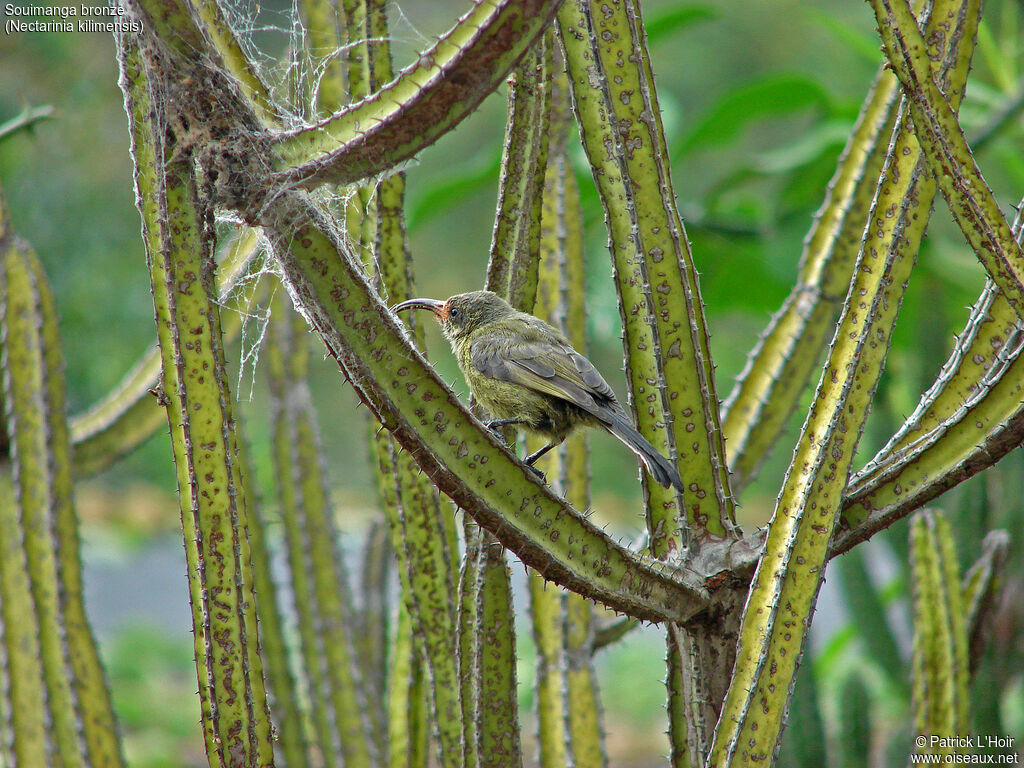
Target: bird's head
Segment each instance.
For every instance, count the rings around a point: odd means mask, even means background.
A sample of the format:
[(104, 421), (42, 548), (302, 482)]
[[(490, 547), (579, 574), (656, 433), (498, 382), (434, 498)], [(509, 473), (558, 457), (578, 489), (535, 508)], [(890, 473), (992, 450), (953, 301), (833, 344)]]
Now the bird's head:
[(446, 338), (453, 343), (466, 337), (479, 327), (513, 314), (515, 310), (506, 301), (490, 291), (476, 291), (455, 295), (444, 301), (420, 298), (405, 301), (393, 307), (393, 311), (397, 312), (409, 309), (426, 309), (432, 311), (436, 317)]

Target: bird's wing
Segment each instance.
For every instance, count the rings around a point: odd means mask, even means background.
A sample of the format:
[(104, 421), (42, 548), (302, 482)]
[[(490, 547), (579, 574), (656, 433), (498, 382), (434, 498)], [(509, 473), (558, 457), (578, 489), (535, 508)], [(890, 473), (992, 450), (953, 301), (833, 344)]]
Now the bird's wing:
[(513, 383), (566, 400), (599, 417), (600, 411), (607, 408), (617, 412), (622, 410), (612, 389), (588, 359), (567, 345), (545, 340), (520, 341), (511, 344), (491, 342), (485, 338), (472, 343), (470, 358), (473, 367), (485, 376)]

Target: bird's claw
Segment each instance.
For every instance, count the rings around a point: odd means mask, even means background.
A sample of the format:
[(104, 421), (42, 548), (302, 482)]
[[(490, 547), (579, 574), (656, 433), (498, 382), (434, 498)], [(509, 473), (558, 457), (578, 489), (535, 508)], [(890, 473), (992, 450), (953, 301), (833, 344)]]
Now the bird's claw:
[(503, 432), (504, 423), (499, 420), (490, 420), (483, 423), (499, 440), (503, 445), (507, 446), (508, 442)]
[(542, 483), (546, 483), (546, 474), (531, 464), (527, 464), (527, 466), (538, 478)]

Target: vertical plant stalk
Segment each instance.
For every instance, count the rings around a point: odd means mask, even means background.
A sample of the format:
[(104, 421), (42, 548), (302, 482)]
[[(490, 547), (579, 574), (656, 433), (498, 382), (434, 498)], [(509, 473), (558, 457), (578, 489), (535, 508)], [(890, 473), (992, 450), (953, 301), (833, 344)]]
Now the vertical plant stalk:
[(251, 461), (249, 447), (244, 435), (239, 434), (239, 462), (247, 509), (250, 511), (249, 542), (253, 566), (253, 588), (259, 600), (259, 627), (262, 656), (264, 660), (272, 714), (276, 730), (275, 748), (277, 754), (289, 768), (304, 768), (310, 764), (310, 744), (303, 721), (309, 714), (301, 707), (297, 682), (290, 666), (283, 619), (280, 608), (282, 592), (272, 575), (272, 555), (267, 536), (269, 526), (266, 511), (258, 493), (255, 471)]
[[(356, 645), (368, 673), (364, 679), (373, 717), (375, 735), (382, 755), (386, 752), (386, 711), (384, 707), (387, 672), (386, 661), (388, 611), (387, 605), (388, 585), (386, 577), (393, 559), (388, 530), (384, 524), (375, 523), (364, 549), (363, 609), (361, 613), (362, 635)], [(383, 259), (395, 262), (391, 268), (405, 271), (410, 258), (405, 246), (405, 234), (402, 210), (404, 203), (404, 177), (395, 182), (388, 181), (387, 191), (370, 184), (360, 185), (354, 194), (348, 194), (345, 205), (349, 234), (358, 233), (358, 247), (372, 280)], [(384, 4), (362, 0), (346, 0), (336, 5), (343, 17), (339, 26), (345, 53), (343, 59), (349, 102), (358, 101), (379, 85), (372, 76), (373, 64), (390, 79), (391, 58)], [(371, 419), (370, 447), (377, 460), (378, 478), (382, 499), (388, 508), (384, 519), (397, 513), (398, 493), (408, 461), (396, 461), (395, 448), (390, 435)], [(376, 211), (379, 191), (394, 206), (379, 217)], [(371, 49), (370, 41), (375, 32), (382, 38), (382, 45)], [(376, 237), (378, 224), (388, 230), (386, 241)], [(415, 483), (423, 480), (406, 477), (403, 482)], [(424, 711), (410, 702), (411, 711)], [(415, 687), (410, 679), (410, 691)]]
[[(463, 692), (472, 698), (463, 702), (463, 712), (474, 720), (466, 731), (468, 760), (480, 767), (521, 764), (515, 661), (514, 611), (505, 550), (492, 532), (467, 530), (467, 551), (464, 566), (462, 605), (463, 664), (471, 664), (470, 670), (463, 670)], [(547, 136), (551, 50), (549, 35), (528, 52), (509, 79), (507, 123), (498, 194), (498, 206), (484, 287), (497, 293), (522, 311), (533, 311), (537, 290), (544, 171), (548, 148)], [(513, 429), (505, 431), (514, 446)]]
[[(568, 702), (566, 644), (565, 640), (566, 604), (562, 590), (549, 584), (534, 570), (528, 573), (529, 609), (534, 645), (536, 649), (536, 666), (534, 694), (538, 731), (539, 765), (543, 768), (559, 768), (572, 764), (566, 706)], [(560, 252), (557, 234), (559, 201), (556, 174), (564, 165), (564, 153), (551, 141), (551, 158), (543, 191), (539, 258), (535, 261), (537, 280), (533, 314), (550, 322), (565, 332), (564, 323), (560, 323), (558, 315), (564, 316), (564, 307), (560, 305), (561, 293), (559, 260), (565, 256)], [(561, 446), (543, 458), (541, 466), (556, 488), (563, 491), (565, 475), (565, 454)], [(527, 440), (527, 450), (531, 452), (541, 447), (536, 437)], [(579, 435), (572, 438), (573, 448), (580, 449)], [(583, 282), (573, 287), (574, 293), (582, 293)], [(552, 128), (557, 132), (556, 122), (552, 118)], [(576, 346), (580, 350), (585, 353), (585, 346)]]
[(0, 745), (0, 754), (8, 765), (48, 765), (52, 751), (49, 738), (50, 721), (48, 717), (39, 643), (39, 624), (31, 592), (20, 512), (9, 467), (5, 466), (0, 474), (0, 639), (3, 645), (4, 662), (0, 667), (3, 703), (0, 710), (3, 741)]
[[(537, 655), (536, 701), (539, 733), (540, 764), (545, 768), (568, 765), (599, 768), (605, 764), (592, 653), (593, 646), (591, 606), (586, 600), (546, 584), (538, 574), (530, 573), (531, 616)], [(586, 351), (584, 302), (583, 233), (578, 191), (567, 152), (567, 139), (571, 118), (567, 79), (560, 73), (552, 84), (549, 150), (542, 202), (537, 292), (534, 313), (558, 327), (577, 350)], [(582, 510), (589, 505), (586, 436), (577, 433), (550, 455), (547, 472), (570, 503)]]
[[(567, 146), (571, 120), (569, 85), (565, 76), (560, 74), (555, 81), (552, 99), (552, 125), (551, 138), (554, 160), (547, 165), (546, 189), (555, 192), (545, 198), (555, 203), (551, 216), (545, 208), (543, 221), (553, 219), (558, 258), (559, 325), (574, 348), (586, 351), (586, 308), (583, 220), (579, 190)], [(572, 592), (565, 594), (564, 624), (566, 668), (565, 703), (570, 752), (576, 768), (606, 768), (608, 763), (597, 678), (593, 659), (595, 622), (592, 602)], [(566, 500), (577, 509), (588, 509), (590, 505), (587, 440), (584, 433), (569, 438), (559, 452), (560, 469), (558, 475)]]
[(566, 620), (565, 625), (567, 669), (565, 694), (568, 723), (570, 751), (576, 768), (607, 768), (609, 761), (607, 752), (598, 683), (593, 657), (594, 649), (594, 619), (592, 602), (572, 593), (566, 595)]
[(914, 615), (913, 696), (916, 732), (926, 738), (926, 747), (915, 744), (919, 754), (949, 755), (963, 752), (953, 746), (954, 737), (969, 732), (968, 693), (969, 675), (967, 621), (963, 603), (955, 549), (950, 526), (940, 513), (923, 509), (911, 522), (911, 566)]
[(508, 106), (505, 140), (499, 183), (497, 210), (491, 243), (486, 288), (506, 298), (516, 308), (528, 312), (532, 310), (537, 289), (541, 218), (540, 209), (547, 163), (553, 38), (549, 30), (523, 59), (509, 79)]
[(356, 620), (347, 573), (338, 543), (338, 534), (333, 519), (322, 447), (307, 379), (308, 361), (306, 322), (290, 309), (285, 291), (279, 291), (274, 303), (275, 322), (271, 327), (267, 353), (272, 402), (273, 457), (280, 491), (297, 610), (300, 617), (304, 663), (315, 705), (325, 709), (315, 716), (320, 749), (336, 763), (351, 766), (372, 766), (375, 757), (361, 667), (355, 651)]
[(63, 765), (84, 766), (84, 746), (81, 742), (77, 696), (73, 689), (69, 652), (64, 635), (64, 614), (59, 595), (62, 566), (58, 561), (54, 537), (58, 500), (51, 490), (56, 479), (53, 475), (52, 428), (47, 413), (53, 393), (46, 391), (46, 343), (56, 343), (56, 319), (51, 315), (49, 328), (43, 315), (39, 265), (28, 244), (18, 241), (5, 250), (0, 285), (2, 289), (3, 377), (5, 413), (10, 443), (15, 496), (20, 513), (19, 527), (11, 535), (22, 539), (30, 591), (34, 606), (47, 708), (49, 738), (53, 753), (51, 759)]
[(699, 707), (699, 699), (695, 701), (691, 696), (699, 689), (699, 682), (703, 677), (694, 667), (700, 662), (681, 626), (670, 625), (666, 631), (667, 654), (665, 683), (667, 696), (669, 755), (670, 765), (674, 768), (691, 768), (702, 764), (701, 756), (707, 754), (709, 747), (707, 736), (710, 730)]
[(168, 411), (176, 462), (190, 581), (193, 585), (195, 630), (204, 650), (197, 658), (201, 693), (211, 720), (207, 733), (207, 752), (212, 766), (268, 766), (274, 764), (268, 706), (263, 685), (262, 663), (258, 653), (251, 566), (246, 538), (247, 519), (237, 462), (237, 445), (219, 321), (219, 307), (213, 285), (212, 232), (187, 164), (170, 162), (164, 170), (164, 208), (157, 223), (161, 228), (162, 252), (150, 254), (154, 293), (162, 293), (157, 321), (166, 328), (172, 344), (161, 346), (164, 369), (164, 399)]
[(839, 696), (840, 708), (840, 727), (838, 738), (839, 768), (862, 768), (870, 763), (873, 730), (872, 725), (872, 713), (875, 709), (874, 703), (861, 674), (856, 670), (850, 672), (842, 683)]
[(477, 574), (478, 584), (474, 591), (478, 601), (476, 633), (479, 638), (474, 666), (478, 673), (474, 684), (479, 686), (476, 701), (478, 768), (516, 768), (522, 764), (517, 696), (514, 618), (509, 571), (504, 548), (496, 541), (487, 542), (486, 537), (481, 552), (481, 563)]
[[(161, 220), (165, 215), (166, 203), (160, 203), (166, 182), (163, 173), (165, 147), (162, 141), (167, 129), (165, 112), (157, 106), (138, 39), (123, 33), (117, 38), (121, 88), (128, 117), (137, 206), (142, 217), (142, 234), (150, 270), (156, 317), (167, 319), (171, 314), (166, 285), (166, 258), (163, 251)], [(193, 568), (199, 565), (194, 528), (186, 524), (185, 497), (180, 495), (183, 530), (188, 570), (188, 585), (193, 624), (193, 649), (197, 669), (202, 725), (210, 768), (217, 768), (219, 743), (214, 721), (213, 696), (209, 679), (205, 674), (207, 649), (203, 627), (203, 592), (198, 578), (193, 578)], [(173, 363), (165, 370), (163, 352), (173, 350), (174, 340), (170, 322), (156, 322), (162, 372), (161, 384), (155, 391), (168, 419), (172, 434), (180, 434), (182, 429), (181, 411), (172, 407), (166, 391), (178, 392), (178, 372)], [(188, 486), (189, 480), (185, 465), (175, 460), (178, 490)], [(180, 440), (175, 445), (181, 449)]]
[(572, 763), (569, 757), (569, 738), (564, 710), (566, 701), (565, 660), (563, 629), (565, 619), (563, 594), (560, 590), (546, 584), (542, 578), (533, 571), (528, 576), (531, 627), (537, 656), (534, 695), (538, 729), (538, 763), (541, 768), (559, 768)]
[(294, 424), (288, 405), (285, 377), (287, 347), (282, 336), (286, 338), (288, 344), (294, 343), (294, 323), (288, 311), (288, 302), (284, 296), (275, 296), (272, 312), (274, 319), (264, 356), (267, 363), (271, 397), (271, 441), (287, 557), (290, 586), (297, 617), (300, 678), (308, 690), (310, 711), (306, 714), (311, 724), (313, 740), (327, 768), (338, 765), (339, 758), (326, 681), (323, 641), (314, 584), (313, 565), (309, 560), (308, 526), (304, 524), (301, 493), (297, 476), (304, 471), (292, 464), (301, 457), (292, 455), (296, 436), (290, 432)]
[[(892, 327), (895, 322), (934, 191), (934, 181), (920, 169), (915, 136), (905, 120), (900, 120), (871, 214), (869, 226), (828, 359), (779, 499), (743, 618), (735, 673), (722, 711), (710, 760), (721, 767), (753, 760), (771, 760), (776, 755), (797, 665), (801, 654), (853, 458), (887, 351)], [(968, 68), (978, 9), (975, 4), (936, 2), (926, 33), (951, 48), (948, 54), (941, 48), (932, 55), (957, 62), (949, 84), (950, 96), (961, 92)], [(949, 35), (934, 35), (936, 30), (954, 20)]]
[[(370, 82), (369, 13), (366, 0), (305, 0), (305, 5), (310, 8), (315, 5), (325, 6), (316, 14), (329, 22), (315, 36), (327, 57), (317, 92), (318, 100), (313, 106), (313, 112), (331, 114), (344, 107), (361, 101), (369, 96), (371, 89), (382, 85)], [(346, 234), (365, 265), (372, 273), (375, 216), (371, 209), (375, 199), (373, 182), (344, 187), (339, 187), (337, 191), (341, 198), (338, 205), (345, 223)], [(374, 50), (374, 56), (388, 56), (390, 67), (390, 47)], [(386, 12), (381, 9), (378, 16)]]
[(208, 718), (207, 751), (212, 766), (273, 765), (268, 710), (257, 643), (251, 568), (245, 539), (247, 522), (243, 496), (238, 495), (240, 484), (230, 390), (224, 360), (217, 299), (213, 289), (212, 232), (187, 163), (171, 162), (164, 168), (161, 216), (155, 224), (160, 227), (161, 251), (150, 254), (154, 294), (160, 294), (157, 322), (164, 327), (171, 343), (162, 345), (165, 404), (168, 410), (179, 485), (196, 635), (203, 647), (197, 658), (201, 695)]
[[(404, 695), (405, 707), (399, 731), (391, 735), (410, 745), (410, 754), (401, 757), (392, 741), (392, 759), (409, 760), (408, 765), (419, 766), (427, 759), (427, 727), (432, 733), (440, 766), (457, 766), (464, 752), (463, 712), (455, 596), (458, 549), (453, 517), (440, 505), (436, 491), (408, 451), (403, 451), (390, 435), (378, 428), (375, 441), (379, 486), (400, 580), (401, 606), (397, 653), (403, 655), (392, 668), (392, 718)], [(375, 211), (375, 227), (360, 227), (365, 245), (372, 245), (372, 265), (364, 261), (364, 268), (372, 272), (378, 294), (392, 302), (413, 298), (412, 261), (404, 219), (405, 175), (399, 172), (378, 183), (367, 213)], [(363, 37), (375, 43), (363, 53), (370, 87), (377, 87), (393, 78), (385, 2), (372, 0), (365, 10)], [(417, 345), (422, 348), (423, 328), (412, 326)], [(352, 61), (349, 76), (355, 77), (364, 70)], [(365, 241), (366, 232), (376, 233), (371, 244)], [(349, 34), (358, 34), (352, 25)]]
[(341, 46), (338, 32), (347, 26), (340, 3), (328, 2), (324, 0), (301, 0), (297, 9), (301, 19), (309, 58), (303, 87), (297, 90), (303, 100), (301, 107), (310, 115), (318, 118), (331, 114), (346, 103), (345, 57), (339, 54)]
[(245, 504), (241, 495), (232, 399), (227, 381), (217, 298), (214, 286), (213, 235), (208, 208), (200, 201), (187, 152), (165, 161), (166, 141), (171, 141), (160, 109), (151, 103), (152, 72), (144, 70), (137, 41), (123, 35), (119, 40), (121, 76), (136, 168), (136, 187), (148, 255), (164, 373), (162, 399), (167, 410), (177, 471), (194, 626), (196, 659), (207, 754), (211, 766), (269, 766), (273, 764), (271, 728), (258, 645)]
[(37, 759), (69, 765), (123, 765), (111, 701), (83, 601), (77, 517), (72, 502), (71, 465), (61, 353), (56, 311), (47, 280), (31, 247), (13, 234), (4, 200), (0, 192), (0, 319), (3, 371), (4, 441), (9, 440), (10, 474), (0, 474), (3, 527), (0, 540), (4, 561), (0, 568), (0, 627), (4, 639), (3, 712), (11, 727), (9, 739), (0, 749), (19, 764), (30, 765)]
[(1006, 566), (1010, 549), (1010, 538), (1006, 530), (994, 530), (987, 534), (982, 544), (982, 554), (964, 576), (962, 586), (962, 598), (966, 620), (969, 649), (970, 673), (973, 676), (984, 652), (998, 604), (1004, 590), (1006, 578)]
[(390, 598), (394, 561), (387, 528), (383, 521), (377, 520), (372, 523), (363, 547), (360, 586), (361, 603), (358, 610), (358, 633), (355, 643), (356, 654), (363, 672), (362, 677), (377, 753), (382, 757), (387, 754), (387, 706), (388, 648), (392, 607)]
[(680, 626), (670, 626), (666, 636), (668, 669), (666, 679), (669, 719), (670, 758), (674, 767), (705, 765), (710, 751), (714, 733), (731, 680), (736, 659), (736, 649), (742, 615), (747, 596), (747, 585), (741, 581), (740, 585), (723, 587), (715, 592), (711, 604), (698, 620), (687, 622)]
[(44, 451), (38, 456), (47, 466), (46, 490), (49, 508), (45, 517), (55, 556), (58, 601), (61, 607), (63, 640), (68, 661), (67, 669), (78, 711), (77, 715), (85, 746), (86, 761), (95, 765), (118, 766), (124, 763), (116, 727), (110, 693), (85, 608), (78, 519), (72, 497), (71, 456), (64, 379), (64, 364), (61, 353), (56, 306), (39, 261), (30, 259), (38, 298), (39, 329), (43, 360), (39, 370), (43, 410), (41, 415), (45, 432)]
[(398, 616), (395, 640), (391, 647), (391, 659), (388, 695), (388, 768), (425, 768), (429, 763), (429, 731), (428, 720), (431, 714), (427, 703), (431, 696), (424, 673), (424, 665), (415, 640), (412, 635), (412, 623), (404, 602), (399, 602)]
[(559, 23), (581, 134), (605, 210), (622, 321), (630, 397), (640, 431), (680, 466), (687, 491), (678, 502), (674, 491), (643, 480), (652, 553), (660, 559), (687, 546), (687, 529), (697, 545), (703, 534), (722, 536), (734, 533), (734, 517), (708, 337), (696, 269), (675, 203), (664, 134), (639, 7), (633, 0), (599, 3), (580, 0), (561, 6)]
[(482, 547), (485, 531), (468, 518), (464, 516), (463, 523), (465, 547), (459, 575), (458, 592), (458, 648), (460, 663), (458, 672), (461, 695), (461, 708), (463, 743), (462, 765), (466, 768), (476, 768), (480, 765), (477, 714), (477, 708), (480, 690), (476, 661), (479, 656), (480, 637), (477, 633), (479, 622), (479, 601), (477, 597), (477, 587), (482, 558)]
[[(395, 468), (391, 476), (395, 479), (393, 505), (386, 505), (392, 547), (396, 553), (404, 610), (409, 615), (414, 650), (422, 652), (424, 661), (422, 692), (431, 702), (432, 726), (441, 766), (458, 765), (463, 753), (463, 723), (459, 665), (462, 656), (458, 649), (453, 561), (457, 552), (451, 518), (444, 513), (433, 491), (407, 453), (396, 450), (388, 455)], [(417, 681), (409, 680), (407, 690), (409, 696), (417, 693)], [(414, 663), (409, 672), (417, 672)]]

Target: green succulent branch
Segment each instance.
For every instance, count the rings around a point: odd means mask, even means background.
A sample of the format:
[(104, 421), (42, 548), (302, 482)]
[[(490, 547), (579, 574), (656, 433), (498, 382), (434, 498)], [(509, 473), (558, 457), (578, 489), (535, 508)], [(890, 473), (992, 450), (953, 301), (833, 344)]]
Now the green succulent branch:
[[(832, 549), (840, 553), (885, 527), (996, 461), (1019, 444), (1024, 414), (1020, 381), (1022, 341), (1021, 324), (1008, 301), (990, 279), (976, 303), (965, 328), (933, 386), (922, 397), (920, 403), (886, 445), (850, 482), (844, 501), (844, 519), (850, 525), (838, 535)], [(1019, 221), (1014, 227), (1016, 236), (1020, 237)]]
[(687, 492), (682, 498), (643, 479), (652, 553), (661, 558), (685, 548), (689, 536), (697, 547), (704, 532), (715, 536), (734, 535), (734, 509), (729, 487), (708, 336), (695, 266), (675, 203), (660, 113), (638, 5), (627, 0), (600, 4), (581, 1), (565, 3), (559, 12), (559, 26), (581, 135), (606, 213), (624, 340), (631, 403), (641, 432), (680, 465)]
[(255, 617), (246, 607), (253, 604), (251, 567), (245, 542), (246, 511), (243, 498), (238, 495), (239, 479), (218, 312), (213, 292), (208, 240), (204, 244), (206, 225), (188, 169), (172, 164), (166, 169), (166, 210), (159, 221), (166, 255), (151, 254), (154, 270), (154, 291), (165, 291), (168, 315), (159, 317), (171, 336), (172, 347), (161, 347), (164, 360), (164, 392), (168, 411), (177, 411), (170, 419), (178, 473), (197, 641), (204, 645), (197, 657), (201, 695), (208, 708), (207, 752), (212, 765), (273, 765), (269, 718), (258, 651)]
[[(776, 754), (806, 633), (835, 528), (839, 521), (842, 495), (877, 382), (883, 368), (890, 337), (913, 265), (921, 235), (934, 187), (912, 149), (917, 141), (905, 120), (898, 120), (897, 131), (868, 220), (866, 234), (825, 368), (773, 516), (765, 545), (768, 556), (760, 559), (741, 627), (736, 669), (724, 705), (711, 754), (711, 761), (722, 766), (771, 758)], [(967, 73), (979, 7), (970, 3), (935, 3), (925, 34), (931, 35), (949, 19), (958, 20), (949, 35), (930, 37), (946, 42), (953, 65), (948, 88), (952, 99), (961, 92)]]
[(284, 759), (285, 766), (306, 766), (309, 759), (310, 741), (303, 723), (309, 715), (299, 704), (298, 681), (291, 668), (283, 614), (281, 610), (282, 598), (272, 572), (272, 552), (268, 535), (270, 526), (268, 513), (257, 490), (258, 485), (249, 447), (244, 434), (239, 441), (239, 460), (247, 508), (251, 511), (248, 531), (253, 567), (253, 589), (259, 597), (259, 634), (261, 655), (264, 661), (273, 720), (277, 733), (275, 744), (275, 757)]
[(255, 614), (247, 608), (254, 604), (244, 496), (240, 496), (240, 480), (230, 392), (227, 385), (217, 298), (213, 287), (214, 271), (209, 213), (186, 155), (167, 155), (164, 115), (151, 101), (155, 84), (132, 39), (121, 37), (122, 83), (137, 162), (136, 182), (150, 267), (163, 365), (162, 399), (168, 414), (177, 473), (195, 636), (195, 653), (208, 758), (212, 766), (273, 765), (270, 721), (258, 645)]
[(919, 31), (913, 14), (904, 0), (872, 0), (887, 54), (908, 98), (916, 129), (921, 135), (921, 143), (933, 173), (965, 237), (986, 270), (1000, 288), (1019, 317), (1024, 318), (1024, 256), (977, 165), (958, 122), (953, 101), (962, 94), (964, 88), (948, 93), (949, 102), (943, 95), (935, 81), (929, 60), (929, 44)]
[(481, 562), (476, 575), (479, 582), (472, 591), (477, 600), (476, 623), (472, 630), (478, 639), (475, 648), (473, 685), (476, 690), (473, 716), (476, 722), (478, 768), (516, 768), (522, 764), (516, 681), (514, 615), (511, 606), (512, 601), (510, 575), (504, 548), (486, 540), (481, 551)]
[[(490, 531), (474, 531), (466, 526), (467, 560), (462, 581), (460, 631), (466, 640), (462, 659), (464, 690), (463, 712), (474, 724), (465, 730), (467, 755), (477, 766), (521, 765), (515, 659), (514, 612), (507, 556), (498, 539)], [(499, 184), (497, 212), (484, 287), (495, 292), (523, 311), (534, 311), (538, 285), (540, 237), (544, 173), (548, 150), (547, 134), (551, 69), (550, 35), (545, 36), (526, 55), (510, 76), (505, 140)], [(543, 580), (533, 572), (531, 581)], [(528, 450), (533, 450), (532, 440), (527, 441)], [(507, 440), (513, 431), (506, 430)]]
[(38, 107), (32, 107), (26, 105), (17, 116), (0, 124), (0, 143), (1, 143), (20, 131), (32, 131), (35, 125), (41, 122), (54, 117), (54, 106), (46, 105)]
[(1010, 536), (1005, 530), (989, 531), (982, 543), (982, 554), (962, 578), (962, 598), (966, 620), (970, 670), (972, 677), (976, 671), (990, 634), (997, 606), (1006, 585), (1006, 570), (1010, 547)]
[(849, 277), (859, 249), (865, 223), (891, 136), (900, 98), (896, 77), (883, 67), (875, 77), (827, 190), (825, 202), (806, 238), (796, 285), (760, 337), (723, 406), (723, 428), (726, 435), (734, 493), (738, 493), (752, 479), (774, 445), (810, 381), (840, 309), (839, 300), (848, 285)]
[(387, 706), (388, 716), (388, 752), (386, 765), (390, 768), (416, 768), (428, 764), (429, 707), (427, 703), (431, 695), (423, 672), (424, 667), (416, 647), (410, 617), (404, 605), (400, 603), (395, 638), (390, 648), (392, 656), (390, 670)]
[(71, 453), (67, 427), (63, 364), (54, 299), (42, 267), (31, 246), (12, 232), (6, 206), (0, 191), (0, 344), (3, 364), (2, 401), (3, 430), (10, 454), (0, 467), (1, 545), (4, 561), (0, 568), (0, 628), (4, 643), (5, 674), (2, 710), (11, 727), (8, 757), (27, 766), (37, 759), (69, 766), (99, 764), (116, 767), (124, 764), (110, 695), (84, 604), (78, 520), (72, 500)]
[[(923, 510), (913, 518), (911, 525), (911, 557), (914, 617), (913, 697), (917, 732), (928, 736), (927, 747), (916, 749), (919, 753), (951, 754), (962, 751), (949, 746), (955, 736), (966, 733), (969, 726), (968, 680), (969, 676), (967, 624), (952, 532), (948, 522), (938, 512)], [(946, 737), (938, 744), (932, 737)]]
[(8, 763), (45, 765), (49, 759), (51, 726), (47, 708), (40, 649), (39, 622), (32, 596), (19, 509), (10, 472), (5, 467), (0, 479), (0, 585), (4, 598), (0, 605), (4, 658), (2, 722), (5, 732), (13, 736), (4, 739), (0, 752)]
[(281, 160), (276, 182), (287, 185), (300, 183), (309, 187), (327, 181), (339, 184), (361, 180), (385, 171), (416, 154), (460, 122), (492, 91), (542, 32), (558, 5), (554, 0), (532, 0), (520, 4), (506, 0), (494, 3), (479, 3), (466, 13), (446, 35), (389, 83), (363, 100), (320, 124), (276, 137), (272, 143)]
[(370, 715), (373, 736), (379, 763), (387, 752), (387, 718), (386, 699), (388, 672), (388, 643), (391, 633), (391, 615), (394, 601), (390, 599), (392, 577), (394, 576), (394, 559), (386, 523), (376, 519), (367, 532), (361, 555), (362, 565), (358, 590), (361, 599), (356, 611), (355, 650), (361, 670), (365, 705)]
[(553, 40), (549, 30), (518, 66), (509, 80), (508, 115), (498, 194), (498, 201), (485, 286), (504, 297), (515, 307), (528, 312), (532, 310), (537, 289), (541, 216), (540, 207), (548, 156), (549, 115)]
[(318, 745), (329, 765), (370, 766), (374, 758), (361, 667), (355, 652), (355, 614), (346, 566), (337, 545), (338, 533), (334, 524), (316, 416), (307, 383), (306, 323), (291, 310), (283, 289), (277, 293), (266, 353), (271, 394), (274, 464), (281, 501), (281, 509), (302, 647), (303, 665), (310, 685)]
[(465, 660), (458, 669), (461, 698), (462, 738), (463, 750), (461, 754), (462, 763), (467, 768), (476, 768), (480, 765), (477, 713), (477, 702), (480, 690), (476, 683), (477, 673), (475, 662), (479, 657), (480, 638), (474, 631), (479, 625), (477, 590), (482, 557), (482, 547), (485, 531), (468, 518), (463, 517), (464, 551), (459, 574), (457, 627), (459, 658)]
[(905, 461), (906, 457), (945, 432), (960, 418), (966, 404), (978, 401), (1003, 375), (1016, 358), (1018, 345), (1014, 343), (1021, 325), (1012, 308), (990, 279), (975, 304), (965, 329), (957, 338), (957, 343), (934, 384), (922, 397), (918, 405), (889, 441), (859, 473), (853, 485), (861, 484)]
[[(417, 753), (426, 759), (426, 721), (429, 713), (440, 765), (456, 765), (465, 745), (460, 667), (466, 663), (459, 653), (455, 600), (458, 551), (453, 518), (443, 509), (435, 491), (408, 451), (403, 451), (389, 434), (376, 425), (373, 451), (377, 461), (377, 475), (392, 547), (397, 557), (402, 594), (401, 632), (409, 631), (409, 641), (395, 650), (410, 653), (404, 680), (393, 680), (392, 696), (396, 705), (403, 695), (409, 710), (401, 716), (398, 737), (413, 749), (408, 758), (412, 766)], [(404, 220), (405, 175), (399, 172), (379, 183), (369, 207), (375, 211), (375, 240), (365, 265), (381, 296), (393, 302), (412, 298), (412, 262)], [(391, 79), (391, 61), (384, 4), (375, 1), (368, 6), (363, 19), (370, 38), (379, 42), (361, 53), (370, 81)], [(350, 62), (350, 77), (363, 70), (358, 62)], [(422, 327), (414, 327), (414, 336), (422, 346)], [(391, 747), (394, 761), (406, 758)], [(378, 84), (363, 79), (362, 89)]]
[(20, 519), (8, 535), (22, 538), (29, 589), (34, 607), (48, 716), (48, 742), (53, 759), (72, 766), (85, 764), (75, 723), (78, 717), (76, 697), (71, 685), (69, 649), (63, 639), (64, 609), (59, 598), (61, 578), (80, 578), (79, 574), (62, 574), (64, 564), (59, 561), (55, 542), (48, 533), (55, 528), (60, 505), (69, 504), (70, 479), (54, 477), (52, 471), (62, 469), (53, 456), (54, 439), (49, 411), (54, 391), (47, 391), (44, 373), (50, 373), (45, 356), (55, 340), (56, 319), (50, 306), (50, 318), (44, 317), (41, 270), (34, 253), (24, 242), (10, 242), (4, 253), (3, 273), (0, 279), (4, 294), (2, 305), (5, 421), (10, 440), (13, 482)]
[[(535, 696), (538, 720), (540, 765), (549, 768), (570, 764), (584, 768), (600, 768), (607, 764), (593, 659), (593, 609), (587, 600), (548, 586), (538, 574), (531, 574), (529, 583), (532, 626), (538, 652)], [(549, 130), (549, 151), (543, 191), (537, 293), (534, 313), (560, 328), (577, 350), (586, 350), (583, 233), (578, 190), (566, 146), (572, 118), (568, 102), (568, 83), (563, 75), (557, 75), (552, 83)], [(586, 437), (578, 434), (571, 436), (546, 464), (548, 476), (554, 478), (567, 500), (581, 510), (589, 504)]]

